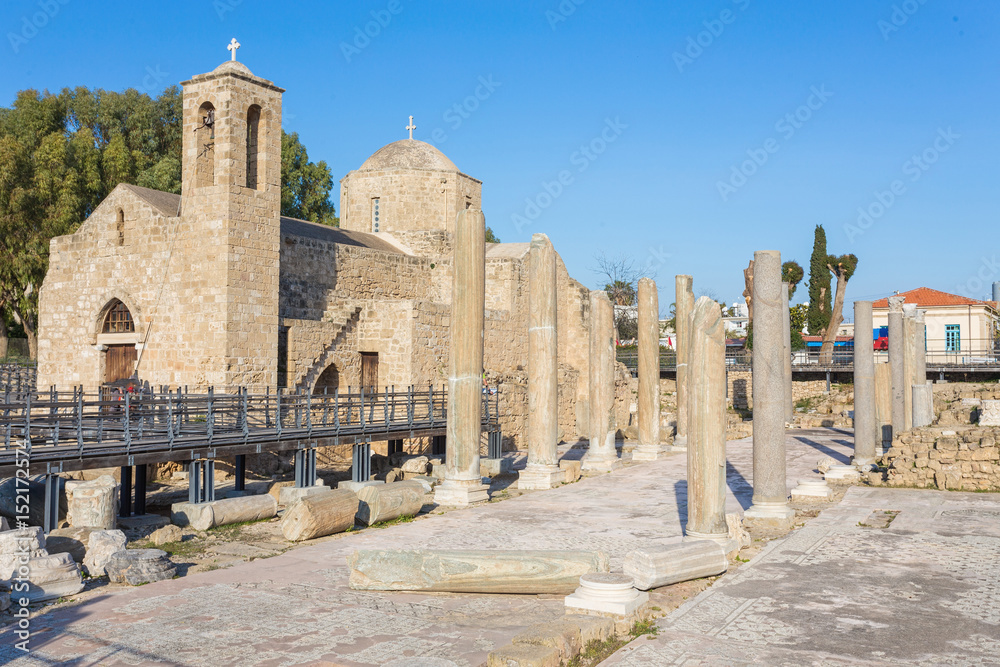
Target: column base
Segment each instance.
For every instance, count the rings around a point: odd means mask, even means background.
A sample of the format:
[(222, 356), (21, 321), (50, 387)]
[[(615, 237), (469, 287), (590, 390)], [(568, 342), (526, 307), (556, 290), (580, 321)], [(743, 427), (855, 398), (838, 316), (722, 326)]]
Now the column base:
[(581, 469), (585, 471), (609, 472), (622, 466), (622, 461), (616, 456), (608, 456), (592, 455), (589, 453), (583, 457), (581, 464)]
[(799, 485), (792, 489), (791, 494), (792, 499), (798, 501), (828, 501), (832, 499), (833, 495), (833, 491), (828, 485), (824, 479), (807, 478), (799, 480)]
[(662, 459), (667, 457), (667, 455), (671, 450), (669, 445), (640, 445), (632, 451), (632, 461), (638, 462), (641, 461), (653, 461)]
[(554, 488), (560, 486), (565, 479), (565, 472), (556, 465), (536, 464), (528, 464), (527, 468), (519, 473), (518, 484), (517, 488), (523, 490), (537, 490)]
[(794, 524), (795, 511), (787, 505), (787, 501), (779, 503), (756, 503), (744, 512), (744, 525), (757, 528), (784, 529), (790, 529)]
[(451, 507), (464, 507), (489, 501), (488, 487), (482, 484), (480, 479), (472, 480), (454, 480), (446, 479), (437, 486), (434, 493), (434, 503), (440, 506)]
[(853, 457), (851, 464), (861, 472), (868, 472), (872, 470), (876, 462), (875, 457)]
[(860, 473), (856, 467), (852, 465), (832, 465), (824, 475), (825, 480), (829, 483), (848, 485), (854, 482), (860, 481)]
[(675, 436), (671, 447), (672, 451), (687, 451), (688, 439), (686, 435), (684, 436)]
[(730, 538), (728, 532), (715, 534), (707, 533), (703, 533), (696, 531), (689, 531), (685, 528), (685, 534), (683, 538), (684, 542), (705, 540), (714, 542), (721, 545), (726, 553), (727, 557), (731, 557), (739, 553), (740, 547), (737, 541)]

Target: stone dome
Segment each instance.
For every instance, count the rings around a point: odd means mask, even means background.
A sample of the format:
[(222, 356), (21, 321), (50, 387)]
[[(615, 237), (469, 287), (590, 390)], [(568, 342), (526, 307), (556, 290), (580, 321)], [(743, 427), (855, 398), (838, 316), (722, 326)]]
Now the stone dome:
[(247, 76), (254, 77), (253, 73), (249, 69), (246, 65), (238, 61), (227, 60), (225, 61), (213, 70), (212, 74), (226, 73), (230, 72)]
[(439, 150), (430, 144), (421, 141), (410, 139), (405, 139), (388, 144), (377, 151), (363, 163), (359, 170), (363, 171), (370, 170), (375, 171), (380, 170), (405, 169), (458, 172), (457, 166)]

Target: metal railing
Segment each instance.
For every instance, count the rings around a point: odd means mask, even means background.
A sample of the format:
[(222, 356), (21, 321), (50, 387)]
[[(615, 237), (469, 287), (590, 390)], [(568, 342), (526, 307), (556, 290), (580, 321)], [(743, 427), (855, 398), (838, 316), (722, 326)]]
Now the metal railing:
[[(245, 390), (220, 394), (210, 388), (204, 394), (173, 390), (89, 394), (82, 391), (4, 394), (0, 410), (0, 435), (4, 444), (0, 454), (0, 477), (10, 476), (20, 460), (28, 459), (32, 470), (49, 471), (54, 465), (70, 469), (94, 467), (111, 459), (189, 460), (194, 450), (223, 449), (257, 444), (256, 451), (281, 450), (280, 443), (324, 438), (362, 440), (415, 437), (445, 431), (447, 419), (447, 388), (430, 385), (399, 390), (392, 387), (371, 394), (362, 389), (319, 394), (270, 392), (252, 394)], [(499, 408), (499, 391), (483, 394), (481, 421), (484, 430), (495, 430)]]
[[(1000, 372), (1000, 342), (987, 339), (978, 339), (962, 341), (949, 341), (929, 338), (926, 342), (926, 362), (929, 367), (942, 368), (951, 368), (957, 371), (966, 370), (990, 370), (994, 367)], [(841, 370), (853, 369), (854, 349), (852, 345), (835, 347), (831, 357), (824, 360), (818, 347), (811, 347), (791, 353), (793, 367), (803, 370), (831, 368)], [(726, 366), (732, 369), (749, 369), (752, 365), (752, 351), (733, 347), (726, 350)], [(622, 349), (617, 351), (617, 360), (634, 372), (638, 364), (638, 352), (633, 349)], [(660, 350), (660, 371), (676, 371), (676, 354), (672, 351)], [(888, 350), (875, 349), (875, 363), (888, 363)]]
[(0, 393), (14, 393), (21, 394), (35, 388), (37, 379), (37, 363), (32, 361), (5, 361), (0, 363)]

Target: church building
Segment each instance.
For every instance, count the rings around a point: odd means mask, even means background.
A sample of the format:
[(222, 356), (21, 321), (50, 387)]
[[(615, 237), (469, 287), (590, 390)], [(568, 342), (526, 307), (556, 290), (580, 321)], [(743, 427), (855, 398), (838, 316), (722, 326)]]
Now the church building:
[[(452, 270), (452, 243), (459, 211), (481, 208), (482, 182), (464, 173), (433, 145), (409, 138), (384, 146), (341, 180), (340, 229), (280, 215), (282, 89), (234, 60), (183, 83), (182, 193), (178, 195), (125, 184), (118, 185), (73, 234), (51, 240), (50, 266), (39, 296), (39, 388), (97, 387), (135, 374), (149, 385), (230, 391), (238, 389), (303, 391), (440, 385), (447, 381)], [(500, 385), (501, 427), (519, 446), (527, 411), (526, 387), (528, 282), (527, 243), (487, 244), (485, 358), (487, 379)], [(587, 433), (589, 290), (571, 277), (558, 259), (560, 424), (563, 439)]]

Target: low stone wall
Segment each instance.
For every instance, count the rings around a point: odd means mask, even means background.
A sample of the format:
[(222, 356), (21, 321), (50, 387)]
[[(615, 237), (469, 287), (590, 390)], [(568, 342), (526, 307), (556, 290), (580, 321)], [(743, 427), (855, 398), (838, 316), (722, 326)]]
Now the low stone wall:
[(943, 429), (939, 427), (926, 427), (898, 435), (882, 460), (888, 469), (886, 483), (890, 486), (912, 486), (965, 491), (1000, 491), (1000, 448), (996, 445), (1000, 437), (1000, 427), (973, 427), (957, 430)]

